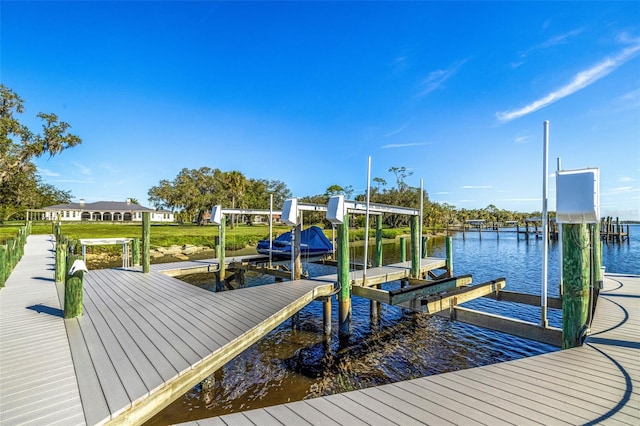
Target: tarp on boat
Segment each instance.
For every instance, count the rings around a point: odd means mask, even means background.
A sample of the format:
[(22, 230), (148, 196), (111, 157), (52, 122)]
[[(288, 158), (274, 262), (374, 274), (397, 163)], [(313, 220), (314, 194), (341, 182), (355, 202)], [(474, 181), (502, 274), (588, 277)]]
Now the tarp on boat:
[[(301, 231), (301, 241), (300, 243), (302, 255), (319, 256), (333, 252), (333, 246), (331, 242), (324, 234), (321, 228), (313, 226)], [(288, 232), (282, 234), (273, 240), (272, 247), (272, 253), (275, 255), (291, 257), (291, 246), (292, 232)], [(257, 250), (260, 254), (269, 254), (269, 240), (262, 240), (258, 242)]]

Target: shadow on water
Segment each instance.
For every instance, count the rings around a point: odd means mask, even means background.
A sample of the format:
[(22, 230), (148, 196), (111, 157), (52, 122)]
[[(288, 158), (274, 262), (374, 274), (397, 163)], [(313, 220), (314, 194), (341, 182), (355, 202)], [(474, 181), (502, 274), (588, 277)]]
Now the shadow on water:
[[(313, 302), (300, 311), (301, 329), (293, 332), (290, 321), (285, 322), (215, 373), (215, 384), (206, 390), (199, 384), (148, 422), (153, 425), (181, 422), (326, 395), (526, 357), (553, 351), (557, 348), (524, 339), (383, 304), (378, 323), (372, 324), (369, 317), (369, 301), (354, 296), (352, 304), (352, 337), (342, 342), (337, 335), (337, 303), (332, 304), (333, 334), (329, 340), (322, 335), (322, 303)], [(500, 277), (506, 277), (508, 290), (540, 294), (542, 240), (517, 238), (515, 234), (501, 234), (498, 240), (494, 234), (487, 233), (480, 238), (468, 232), (464, 240), (461, 234), (454, 236), (454, 271), (456, 275), (472, 273), (476, 284)], [(540, 308), (479, 298), (464, 305), (469, 307), (533, 322), (540, 321)], [(551, 243), (549, 255), (549, 296), (558, 296), (559, 264), (556, 243)], [(632, 243), (631, 248), (614, 248), (610, 254), (605, 246), (603, 255), (608, 271), (616, 272), (615, 258), (622, 257), (620, 251), (635, 259), (640, 251), (637, 243)], [(444, 238), (431, 238), (428, 244), (429, 256), (445, 257)], [(335, 273), (335, 268), (304, 263), (303, 267), (311, 277)], [(399, 261), (399, 243), (385, 245), (383, 262), (387, 264)], [(207, 288), (211, 283), (211, 276), (202, 274), (183, 278), (187, 282)], [(273, 278), (247, 273), (248, 285), (261, 285), (274, 282)], [(561, 326), (562, 319), (560, 310), (549, 310), (550, 325)], [(361, 260), (363, 247), (354, 247), (351, 260)], [(626, 268), (629, 264), (625, 260), (619, 273), (640, 273)], [(384, 284), (385, 289), (398, 288), (399, 282)], [(374, 257), (374, 248), (370, 247), (370, 263)]]

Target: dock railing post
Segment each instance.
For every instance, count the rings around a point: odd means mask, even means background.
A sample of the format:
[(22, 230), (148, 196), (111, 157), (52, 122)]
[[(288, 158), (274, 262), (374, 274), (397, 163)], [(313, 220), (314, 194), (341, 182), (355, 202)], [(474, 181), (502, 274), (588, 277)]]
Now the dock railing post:
[(339, 335), (343, 337), (351, 335), (351, 286), (349, 270), (349, 233), (348, 229), (349, 219), (348, 214), (345, 214), (344, 223), (337, 225), (338, 265), (338, 280), (340, 284), (339, 301), (338, 312), (339, 310)]
[(447, 273), (449, 277), (453, 277), (453, 246), (452, 237), (446, 237), (446, 265)]
[(142, 212), (142, 265), (143, 273), (150, 273), (150, 212)]
[(580, 346), (585, 332), (588, 326), (587, 321), (589, 308), (590, 266), (590, 244), (588, 224), (576, 224), (564, 223), (563, 228), (563, 251), (562, 255), (563, 261), (563, 296), (562, 300), (563, 312), (563, 349)]

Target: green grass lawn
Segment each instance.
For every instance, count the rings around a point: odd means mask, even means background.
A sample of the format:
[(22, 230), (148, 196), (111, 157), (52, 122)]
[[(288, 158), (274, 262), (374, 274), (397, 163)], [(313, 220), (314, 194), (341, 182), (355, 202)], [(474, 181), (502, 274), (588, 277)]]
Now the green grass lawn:
[[(199, 226), (191, 224), (151, 224), (151, 247), (168, 247), (172, 245), (182, 245), (189, 244), (214, 248), (214, 239), (218, 234), (218, 227), (211, 225)], [(142, 226), (139, 222), (129, 224), (106, 222), (86, 222), (84, 223), (62, 223), (61, 228), (63, 234), (73, 239), (90, 238), (141, 238)], [(269, 232), (269, 225), (256, 225), (250, 226), (242, 224), (232, 229), (227, 225), (226, 232), (226, 247), (231, 250), (243, 248), (248, 245), (255, 245), (261, 239), (268, 238)], [(7, 223), (0, 226), (0, 240), (13, 237), (17, 232), (19, 226), (25, 224), (22, 222)], [(32, 224), (32, 234), (52, 234), (52, 226), (50, 222), (38, 222)], [(383, 229), (383, 238), (392, 238), (409, 233), (409, 228), (400, 228), (396, 229)], [(350, 229), (350, 241), (364, 240), (364, 229)], [(289, 231), (289, 227), (282, 225), (273, 225), (273, 236)], [(325, 235), (331, 239), (331, 229), (325, 229)], [(369, 233), (370, 238), (374, 238), (375, 230)]]

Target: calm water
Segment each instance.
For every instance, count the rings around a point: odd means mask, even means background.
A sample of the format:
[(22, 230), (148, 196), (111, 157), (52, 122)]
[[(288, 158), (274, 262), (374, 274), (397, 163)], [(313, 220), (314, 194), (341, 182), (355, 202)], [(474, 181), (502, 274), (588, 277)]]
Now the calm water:
[[(494, 363), (554, 351), (554, 347), (467, 325), (384, 305), (378, 324), (371, 324), (369, 318), (369, 300), (353, 297), (353, 334), (348, 341), (340, 342), (337, 335), (337, 303), (333, 304), (334, 334), (329, 341), (322, 336), (322, 304), (315, 301), (300, 312), (302, 330), (293, 331), (289, 320), (263, 338), (217, 372), (214, 388), (206, 392), (198, 385), (154, 418), (148, 424), (165, 424), (191, 420), (388, 383)], [(511, 233), (485, 232), (480, 236), (477, 232), (454, 236), (454, 271), (456, 275), (472, 273), (475, 284), (505, 276), (508, 290), (540, 294), (542, 239), (528, 238)], [(640, 274), (640, 225), (632, 225), (630, 243), (604, 245), (603, 262), (609, 272)], [(535, 322), (540, 320), (540, 308), (481, 299), (467, 303), (463, 306)], [(549, 296), (558, 296), (558, 243), (551, 242), (549, 248)], [(444, 238), (429, 240), (429, 256), (445, 257)], [(336, 272), (334, 268), (304, 263), (303, 267), (312, 277)], [(398, 261), (399, 246), (392, 244), (384, 246), (384, 264)], [(561, 327), (561, 311), (550, 309), (548, 315), (550, 325)], [(250, 286), (273, 282), (273, 278), (251, 275)], [(192, 276), (188, 280), (199, 285), (206, 284), (206, 276)], [(361, 259), (363, 248), (354, 248), (353, 259)], [(399, 287), (399, 282), (386, 284), (387, 289)]]

